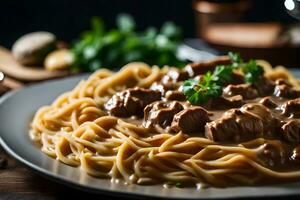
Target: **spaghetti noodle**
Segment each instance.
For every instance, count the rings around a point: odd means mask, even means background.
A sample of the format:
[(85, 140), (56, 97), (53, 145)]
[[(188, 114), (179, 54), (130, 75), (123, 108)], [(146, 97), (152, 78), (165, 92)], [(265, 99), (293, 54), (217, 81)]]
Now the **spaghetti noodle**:
[[(145, 184), (168, 183), (178, 183), (186, 185), (204, 183), (219, 187), (225, 187), (233, 185), (251, 185), (273, 180), (280, 181), (300, 180), (300, 167), (279, 168), (266, 164), (267, 158), (262, 157), (266, 144), (270, 143), (282, 147), (281, 140), (271, 140), (264, 138), (258, 138), (246, 142), (222, 144), (197, 135), (188, 135), (181, 132), (173, 134), (162, 128), (153, 129), (145, 128), (134, 119), (128, 120), (107, 114), (104, 105), (113, 95), (128, 88), (138, 87), (149, 88), (155, 81), (159, 81), (171, 68), (167, 67), (160, 69), (156, 66), (150, 67), (142, 63), (130, 63), (116, 73), (103, 69), (97, 71), (86, 80), (81, 82), (72, 90), (61, 95), (49, 106), (44, 106), (37, 111), (31, 124), (30, 136), (35, 142), (39, 143), (43, 152), (52, 157), (57, 159), (66, 164), (76, 167), (80, 167), (89, 174), (96, 177), (107, 178), (114, 180), (121, 179), (128, 183)], [(274, 80), (280, 78), (288, 79), (294, 85), (299, 83), (282, 67), (273, 69), (267, 64), (262, 61), (258, 61), (265, 69), (267, 77)]]

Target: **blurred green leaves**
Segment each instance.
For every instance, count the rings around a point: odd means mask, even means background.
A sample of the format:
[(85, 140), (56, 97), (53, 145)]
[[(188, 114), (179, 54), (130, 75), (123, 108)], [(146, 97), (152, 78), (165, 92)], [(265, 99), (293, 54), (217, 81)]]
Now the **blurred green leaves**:
[(129, 32), (134, 31), (135, 27), (135, 22), (134, 20), (130, 15), (126, 14), (120, 14), (119, 16), (118, 14), (117, 21), (117, 26), (119, 30), (125, 32)]
[(136, 25), (134, 20), (129, 14), (120, 14), (116, 19), (117, 29), (110, 30), (106, 30), (103, 21), (98, 16), (91, 19), (91, 30), (84, 32), (81, 38), (73, 44), (72, 49), (75, 61), (73, 65), (73, 69), (79, 71), (94, 71), (103, 67), (112, 69), (121, 67), (130, 62), (137, 61), (147, 62), (150, 65), (155, 65), (162, 66), (167, 65), (181, 67), (186, 63), (175, 58), (178, 45), (182, 42), (181, 29), (171, 22), (167, 22), (158, 30), (152, 26), (143, 31), (139, 32), (135, 31)]

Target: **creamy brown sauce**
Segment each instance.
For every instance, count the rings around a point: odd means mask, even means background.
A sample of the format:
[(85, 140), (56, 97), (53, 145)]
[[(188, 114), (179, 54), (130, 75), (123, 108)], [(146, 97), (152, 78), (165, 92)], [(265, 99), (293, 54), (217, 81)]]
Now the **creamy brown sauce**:
[[(272, 133), (269, 135), (264, 135), (265, 142), (261, 145), (258, 152), (258, 156), (263, 160), (267, 166), (275, 170), (284, 172), (285, 171), (289, 171), (299, 169), (300, 163), (293, 161), (293, 159), (298, 159), (293, 156), (293, 152), (297, 145), (298, 144), (290, 144), (286, 142), (279, 137)], [(273, 116), (281, 121), (288, 122), (296, 118), (284, 115), (282, 108), (283, 104), (292, 99), (289, 99), (280, 97), (272, 96), (266, 96), (277, 104), (277, 106), (273, 108), (268, 108)], [(273, 158), (271, 159), (266, 159), (268, 156), (268, 154), (274, 154), (274, 157), (276, 156), (272, 149), (270, 150), (266, 146), (270, 144), (282, 149), (283, 151), (278, 153), (284, 154), (282, 158), (274, 158), (276, 159), (281, 159), (279, 163), (275, 163)], [(219, 119), (228, 109), (215, 110), (213, 109), (207, 109), (209, 117), (212, 121)], [(142, 126), (144, 119), (134, 116), (126, 118), (121, 118), (125, 121), (139, 126)], [(245, 105), (256, 104), (260, 102), (264, 97), (261, 97), (250, 100), (245, 100)], [(204, 132), (192, 132), (187, 134), (192, 137), (204, 137)], [(171, 127), (167, 126), (164, 130), (168, 132), (173, 133)], [(228, 146), (232, 146), (237, 145), (236, 143), (227, 143)], [(259, 156), (265, 154), (266, 156)], [(298, 152), (298, 153), (300, 157), (300, 152)], [(267, 151), (272, 151), (268, 153)]]
[[(273, 183), (294, 180), (300, 180), (300, 117), (300, 91), (293, 86), (277, 77), (270, 79), (259, 74), (254, 83), (246, 84), (243, 76), (237, 72), (231, 79), (218, 83), (220, 87), (214, 89), (213, 99), (210, 95), (202, 97), (203, 93), (198, 90), (203, 83), (203, 75), (208, 70), (212, 71), (217, 64), (227, 64), (228, 58), (209, 62), (192, 64), (181, 70), (174, 68), (159, 70), (158, 68), (140, 67), (136, 64), (124, 67), (120, 72), (113, 74), (101, 70), (94, 75), (84, 84), (79, 84), (74, 90), (58, 97), (51, 106), (43, 107), (37, 112), (31, 125), (31, 132), (32, 138), (41, 143), (41, 151), (71, 166), (78, 166), (91, 175), (110, 178), (114, 181), (129, 184), (147, 184), (168, 183), (172, 186), (183, 186), (196, 185), (201, 189), (203, 183), (219, 187), (226, 187), (236, 185), (254, 185), (269, 182)], [(140, 87), (133, 87), (131, 80), (135, 79), (139, 70), (146, 73), (134, 82)], [(183, 82), (188, 79), (195, 79), (186, 83), (184, 90), (189, 89), (189, 93), (183, 95)], [(296, 86), (297, 82), (289, 76), (285, 76)], [(196, 92), (195, 99), (185, 99)], [(195, 84), (194, 88), (187, 88), (188, 84)], [(206, 85), (203, 89), (211, 90)], [(221, 86), (223, 91), (221, 96)]]
[[(289, 110), (285, 107), (289, 101), (296, 99), (300, 96), (300, 91), (296, 89), (283, 80), (274, 81), (263, 77), (256, 83), (248, 85), (241, 82), (242, 78), (237, 74), (237, 79), (227, 86), (233, 85), (233, 89), (243, 89), (230, 91), (230, 87), (223, 90), (223, 95), (218, 99), (209, 100), (210, 102), (200, 105), (192, 105), (187, 101), (184, 98), (181, 88), (183, 81), (189, 78), (201, 78), (201, 73), (205, 73), (201, 65), (198, 71), (198, 66), (190, 66), (182, 70), (175, 69), (164, 76), (147, 89), (141, 88), (132, 88), (115, 95), (111, 99), (105, 106), (109, 114), (122, 118), (125, 121), (140, 126), (151, 129), (157, 129), (158, 132), (162, 130), (174, 134), (181, 132), (191, 137), (205, 137), (219, 144), (231, 146), (237, 145), (249, 142), (258, 138), (263, 138), (264, 142), (257, 148), (257, 157), (263, 161), (265, 166), (282, 171), (288, 171), (295, 168), (299, 168), (298, 161), (300, 164), (300, 146), (298, 151), (294, 150), (300, 142), (300, 125), (299, 116), (287, 112), (293, 112), (293, 106)], [(213, 68), (208, 66), (210, 70)]]

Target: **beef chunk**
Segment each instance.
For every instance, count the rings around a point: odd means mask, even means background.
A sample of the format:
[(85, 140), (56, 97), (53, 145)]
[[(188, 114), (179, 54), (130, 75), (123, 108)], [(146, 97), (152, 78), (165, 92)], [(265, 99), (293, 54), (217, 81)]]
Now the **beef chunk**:
[(172, 91), (170, 90), (166, 92), (165, 97), (167, 100), (173, 100), (182, 101), (186, 100), (186, 98), (184, 94), (182, 93), (184, 92), (178, 91)]
[(185, 71), (183, 71), (179, 69), (174, 68), (174, 69), (169, 70), (169, 72), (162, 78), (163, 82), (171, 82), (176, 83), (182, 81), (183, 81), (189, 78), (189, 76), (187, 72)]
[(166, 94), (165, 93), (168, 89), (166, 86), (158, 82), (154, 82), (150, 87), (151, 90), (153, 90), (161, 92), (162, 95)]
[(242, 112), (247, 112), (247, 113), (255, 115), (263, 120), (267, 121), (271, 121), (273, 118), (269, 109), (266, 107), (260, 104), (256, 103), (248, 103), (250, 104), (246, 104), (240, 108)]
[(265, 97), (263, 98), (258, 102), (269, 108), (276, 108), (277, 106), (277, 104), (273, 101), (271, 97)]
[(297, 145), (294, 149), (292, 155), (291, 156), (291, 160), (294, 161), (299, 164), (300, 162), (300, 145)]
[(287, 80), (280, 78), (278, 79), (276, 79), (275, 82), (276, 85), (283, 85), (284, 84), (285, 85), (292, 86)]
[(239, 95), (243, 96), (244, 99), (253, 99), (257, 97), (258, 97), (258, 93), (256, 89), (255, 89), (249, 84), (242, 84), (234, 85), (230, 84), (223, 90), (224, 94), (230, 96)]
[(300, 98), (296, 98), (298, 99), (290, 100), (288, 101), (283, 104), (281, 108), (284, 115), (291, 117), (299, 117), (300, 115)]
[(167, 91), (175, 91), (175, 93), (182, 84), (179, 82), (189, 78), (187, 72), (182, 71), (178, 69), (172, 69), (164, 76), (163, 76), (160, 82), (154, 82), (150, 87), (151, 90), (156, 90), (161, 92), (163, 96), (164, 95), (165, 95)]
[(162, 85), (166, 93), (167, 90), (177, 90), (182, 84), (180, 82), (189, 78), (187, 72), (182, 71), (178, 69), (172, 69), (164, 76), (163, 76), (159, 84)]
[(193, 63), (188, 65), (184, 68), (184, 72), (185, 71), (188, 73), (189, 77), (193, 77), (198, 75), (200, 74), (204, 74), (208, 71), (213, 71), (217, 65), (226, 65), (231, 63), (231, 60), (226, 56), (222, 56), (215, 59), (214, 60), (197, 63)]
[(300, 90), (298, 90), (294, 89), (291, 85), (287, 84), (277, 84), (275, 87), (274, 91), (274, 95), (278, 97), (291, 98), (296, 98), (300, 97)]
[(267, 96), (272, 94), (274, 90), (275, 85), (273, 81), (263, 76), (264, 77), (260, 77), (254, 84), (253, 82), (253, 87), (257, 89), (259, 96)]
[(300, 142), (300, 121), (295, 119), (286, 123), (282, 126), (282, 130), (283, 138), (288, 142), (294, 144), (299, 144)]
[(283, 164), (286, 162), (286, 157), (285, 155), (286, 153), (284, 149), (285, 149), (281, 141), (279, 140), (268, 140), (267, 142), (263, 144), (261, 150), (258, 154), (265, 163), (265, 164), (269, 166), (273, 166)]
[(192, 107), (181, 111), (174, 116), (173, 121), (171, 125), (171, 129), (176, 132), (183, 131), (181, 132), (187, 133), (198, 132), (202, 132), (204, 129), (206, 123), (210, 121), (208, 114), (205, 109), (204, 109), (200, 107)]
[(168, 91), (178, 91), (180, 86), (179, 84), (169, 83), (164, 83), (154, 82), (150, 87), (151, 90), (160, 91), (163, 96), (165, 96)]
[(254, 103), (250, 103), (252, 104), (247, 104), (242, 107), (241, 108), (240, 110), (244, 113), (246, 113), (250, 115), (252, 115), (260, 119), (263, 123), (263, 132), (266, 134), (271, 135), (276, 131), (274, 130), (279, 130), (280, 126), (279, 120), (274, 117), (268, 108), (263, 105)]
[(143, 114), (143, 109), (149, 104), (153, 102), (161, 99), (161, 93), (158, 91), (140, 88), (132, 88), (126, 90), (122, 92), (117, 93), (111, 97), (111, 98), (104, 106), (106, 110), (108, 110), (109, 114), (120, 117), (140, 116)]
[(236, 108), (242, 106), (244, 104), (243, 97), (240, 95), (235, 95), (237, 96), (227, 97), (223, 97), (223, 96), (213, 99), (211, 99), (204, 105), (203, 106), (208, 109), (217, 110), (221, 109)]
[[(176, 82), (182, 79), (182, 77), (180, 77), (185, 75), (179, 75), (181, 72), (173, 70), (171, 74), (173, 76), (168, 75), (168, 74), (164, 76), (160, 82), (154, 82), (150, 87), (151, 90), (156, 90), (161, 92), (163, 96), (167, 91), (172, 90), (178, 90), (178, 89), (182, 84), (180, 82)], [(174, 77), (177, 72), (178, 77)], [(169, 74), (171, 72), (170, 70)]]
[(144, 117), (143, 126), (147, 128), (157, 125), (162, 126), (160, 127), (165, 128), (170, 125), (173, 119), (174, 115), (184, 109), (183, 108), (183, 107), (179, 102), (175, 101), (166, 102), (162, 101), (158, 101), (151, 104), (147, 106), (144, 110)]
[(205, 129), (205, 136), (209, 139), (218, 142), (238, 142), (250, 140), (262, 135), (263, 131), (263, 121), (259, 118), (255, 116), (248, 113), (244, 113), (238, 109), (232, 109), (224, 113), (222, 117), (206, 124)]

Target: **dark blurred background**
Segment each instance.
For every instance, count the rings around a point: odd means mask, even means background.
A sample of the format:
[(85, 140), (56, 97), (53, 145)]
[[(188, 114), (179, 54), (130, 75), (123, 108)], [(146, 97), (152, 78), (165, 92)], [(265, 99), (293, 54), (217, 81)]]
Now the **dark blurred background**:
[[(163, 22), (170, 20), (183, 27), (185, 37), (196, 37), (195, 31), (194, 14), (191, 0), (148, 0), (146, 1), (136, 0), (60, 0), (6, 0), (2, 0), (0, 7), (0, 44), (9, 48), (18, 37), (29, 32), (43, 30), (55, 33), (59, 39), (70, 41), (78, 37), (81, 31), (89, 28), (89, 21), (92, 16), (101, 16), (104, 20), (109, 28), (115, 26), (115, 17), (118, 13), (123, 12), (131, 14), (137, 22), (139, 29), (143, 29), (150, 25), (160, 27)], [(286, 23), (296, 22), (296, 20), (289, 16), (284, 9), (283, 0), (274, 0), (270, 1), (254, 0), (251, 12), (246, 13), (246, 19), (253, 22), (274, 21)]]

